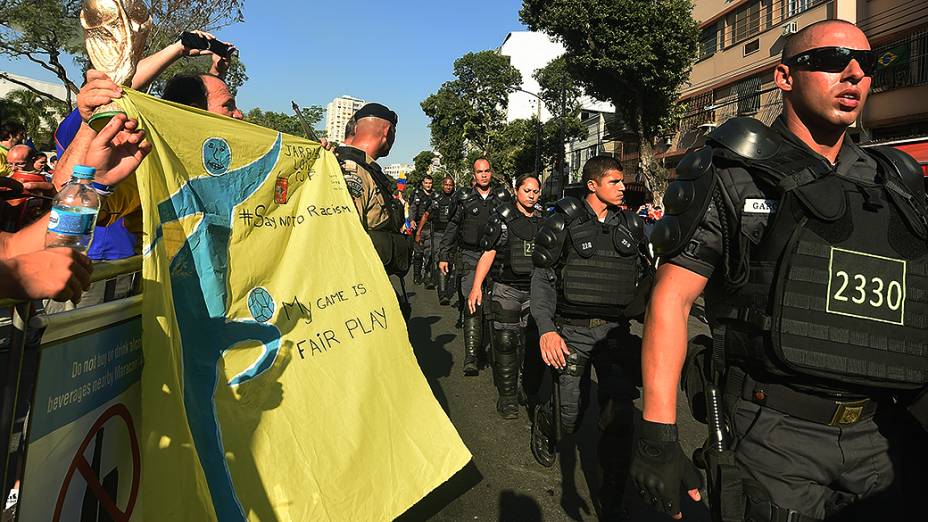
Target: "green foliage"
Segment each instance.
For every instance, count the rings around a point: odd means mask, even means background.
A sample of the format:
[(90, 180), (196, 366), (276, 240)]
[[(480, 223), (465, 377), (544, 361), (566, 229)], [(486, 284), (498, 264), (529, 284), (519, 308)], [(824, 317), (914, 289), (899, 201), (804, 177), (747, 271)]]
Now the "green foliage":
[(663, 170), (654, 162), (652, 138), (660, 134), (674, 112), (678, 91), (687, 80), (697, 52), (699, 29), (692, 15), (692, 0), (524, 0), (519, 16), (531, 29), (543, 31), (557, 38), (566, 47), (565, 62), (570, 74), (578, 80), (588, 94), (596, 98), (611, 101), (622, 118), (638, 136), (641, 164), (652, 189), (661, 190), (663, 183)]
[(3, 102), (3, 108), (4, 118), (18, 121), (26, 127), (28, 136), (32, 139), (38, 150), (49, 150), (54, 149), (54, 132), (60, 122), (69, 112), (66, 103), (44, 97), (25, 89), (20, 89), (9, 92)]
[(691, 17), (692, 5), (691, 0), (524, 0), (520, 16), (531, 29), (545, 31), (560, 40), (566, 48), (566, 66), (592, 96), (612, 102), (632, 126), (650, 136), (658, 132), (663, 117), (670, 111), (676, 100), (678, 90), (688, 78), (689, 72), (695, 60), (699, 31), (697, 22)]
[(563, 55), (551, 61), (546, 67), (536, 70), (534, 77), (539, 84), (540, 89), (538, 94), (548, 111), (556, 118), (576, 114), (580, 107), (580, 97), (584, 95), (583, 88), (568, 67), (566, 59)]
[[(35, 63), (52, 73), (73, 93), (78, 93), (82, 78), (71, 78), (63, 64), (67, 57), (73, 58), (79, 63), (89, 66), (79, 16), (82, 1), (78, 0), (0, 0), (0, 53), (15, 60), (24, 59)], [(145, 54), (151, 54), (176, 41), (182, 31), (197, 29), (212, 31), (243, 20), (244, 0), (191, 0), (187, 1), (165, 0), (150, 0), (149, 4), (153, 22)], [(209, 69), (208, 59), (204, 69), (202, 59), (179, 62), (163, 73), (161, 78), (165, 79), (180, 71), (205, 72)], [(233, 61), (227, 81), (233, 91), (247, 79), (243, 67)]]
[(432, 162), (436, 155), (433, 151), (425, 150), (419, 153), (414, 157), (413, 162), (415, 167), (413, 171), (407, 174), (407, 179), (409, 186), (417, 186), (428, 172)]
[[(246, 121), (284, 133), (296, 136), (308, 138), (300, 121), (295, 114), (288, 114), (270, 111), (263, 111), (259, 108), (255, 108), (245, 114)], [(305, 107), (302, 111), (309, 125), (313, 126), (321, 120), (323, 112), (322, 108), (318, 106)]]
[(482, 155), (489, 154), (492, 147), (492, 138), (505, 124), (505, 112), (508, 105), (508, 97), (522, 82), (521, 73), (509, 63), (508, 59), (492, 50), (466, 54), (454, 62), (455, 79), (444, 83), (437, 92), (424, 100), (421, 105), (424, 112), (431, 120), (432, 144), (442, 155), (444, 163), (456, 171), (466, 171), (469, 156), (475, 153)]

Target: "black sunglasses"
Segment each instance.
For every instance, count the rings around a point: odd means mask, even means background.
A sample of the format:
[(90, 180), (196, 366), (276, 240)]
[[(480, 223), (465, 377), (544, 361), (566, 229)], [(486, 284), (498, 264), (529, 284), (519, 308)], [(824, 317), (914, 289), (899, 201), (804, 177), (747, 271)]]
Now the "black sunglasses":
[(813, 71), (820, 71), (834, 73), (843, 72), (852, 59), (857, 61), (865, 75), (869, 76), (873, 74), (876, 64), (876, 54), (871, 50), (859, 50), (842, 47), (822, 47), (805, 51), (784, 60), (784, 64), (791, 67), (803, 67)]

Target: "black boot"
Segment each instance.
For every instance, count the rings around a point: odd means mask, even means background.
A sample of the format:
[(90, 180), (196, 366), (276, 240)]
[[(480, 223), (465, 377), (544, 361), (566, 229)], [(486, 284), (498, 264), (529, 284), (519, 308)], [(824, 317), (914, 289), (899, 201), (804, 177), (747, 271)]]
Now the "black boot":
[(437, 270), (437, 263), (433, 256), (429, 256), (425, 258), (423, 266), (423, 274), (426, 288), (433, 291), (436, 287), (437, 278), (436, 276)]
[(451, 274), (438, 271), (437, 274), (437, 282), (438, 280), (437, 291), (440, 305), (446, 306), (450, 304), (451, 298), (449, 286), (451, 278)]
[(518, 391), (519, 357), (519, 347), (521, 343), (521, 337), (517, 330), (494, 330), (494, 360), (495, 380), (499, 395), (497, 406), (498, 413), (505, 419), (516, 419), (519, 415)]
[(556, 461), (556, 442), (554, 439), (554, 427), (552, 421), (551, 405), (543, 406), (540, 405), (535, 408), (534, 421), (532, 428), (531, 445), (531, 450), (537, 462), (544, 467), (549, 468), (553, 466)]
[(423, 257), (421, 253), (414, 253), (412, 259), (412, 263), (411, 268), (413, 272), (414, 280), (414, 284), (419, 285), (422, 283), (422, 265)]
[(466, 309), (463, 322), (464, 353), (463, 370), (464, 376), (475, 376), (479, 374), (477, 363), (477, 352), (480, 346), (482, 325), (481, 323), (482, 319), (480, 314), (470, 314)]

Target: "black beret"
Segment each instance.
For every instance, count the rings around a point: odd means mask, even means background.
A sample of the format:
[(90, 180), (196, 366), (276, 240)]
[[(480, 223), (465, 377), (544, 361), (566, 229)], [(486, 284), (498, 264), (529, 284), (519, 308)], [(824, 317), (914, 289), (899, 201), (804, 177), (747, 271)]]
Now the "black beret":
[(384, 105), (377, 103), (368, 103), (358, 110), (353, 117), (356, 121), (366, 117), (374, 117), (389, 121), (395, 126), (398, 124), (398, 117), (396, 113)]

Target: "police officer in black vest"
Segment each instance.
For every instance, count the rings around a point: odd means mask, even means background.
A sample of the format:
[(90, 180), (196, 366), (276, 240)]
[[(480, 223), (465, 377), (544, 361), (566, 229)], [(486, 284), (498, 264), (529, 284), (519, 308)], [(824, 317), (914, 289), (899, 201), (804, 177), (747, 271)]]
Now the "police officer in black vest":
[[(492, 273), (491, 307), (493, 322), (494, 379), (499, 395), (497, 411), (505, 419), (516, 419), (519, 412), (519, 378), (521, 369), (522, 393), (530, 405), (536, 404), (542, 373), (538, 349), (538, 329), (530, 314), (529, 293), (533, 268), (532, 257), (535, 235), (544, 218), (535, 206), (540, 192), (540, 179), (534, 174), (524, 174), (516, 180), (515, 203), (503, 203), (496, 208), (489, 222), (481, 243), (484, 252), (478, 263), (474, 279), (467, 301), (468, 311), (473, 314), (482, 303), (484, 283), (488, 274)], [(530, 353), (526, 354), (526, 347), (530, 347)]]
[(391, 177), (385, 174), (376, 160), (389, 154), (395, 139), (395, 132), (398, 119), (396, 113), (381, 104), (368, 103), (355, 113), (346, 125), (346, 140), (334, 152), (340, 164), (348, 190), (354, 202), (364, 228), (368, 233), (399, 297), (404, 316), (408, 319), (412, 313), (403, 288), (402, 279), (409, 270), (413, 246), (412, 238), (400, 232), (405, 223), (405, 210), (402, 204), (392, 196), (395, 182)]
[(846, 128), (858, 119), (867, 97), (876, 61), (865, 34), (852, 24), (836, 19), (810, 25), (788, 39), (773, 77), (783, 96), (784, 110), (770, 128), (753, 119), (735, 118), (711, 133), (706, 147), (683, 158), (664, 200), (667, 216), (656, 226), (651, 239), (662, 260), (646, 321), (643, 346), (644, 412), (632, 473), (642, 497), (670, 515), (679, 513), (682, 491), (698, 500), (698, 479), (677, 441), (676, 392), (687, 351), (687, 312), (703, 291), (714, 345), (700, 357), (693, 349), (685, 380), (705, 378), (708, 397), (719, 387), (724, 418), (705, 453), (710, 480), (710, 504), (723, 520), (810, 521), (838, 516), (850, 520), (897, 520), (893, 498), (898, 467), (891, 458), (892, 441), (883, 422), (894, 402), (909, 403), (928, 381), (928, 207), (918, 165), (908, 156), (890, 148), (861, 149), (846, 136)]
[(440, 304), (448, 305), (455, 291), (453, 283), (455, 267), (451, 263), (448, 272), (442, 272), (438, 270), (437, 262), (439, 248), (450, 220), (455, 184), (454, 179), (450, 176), (446, 176), (442, 181), (441, 190), (433, 192), (425, 207), (417, 229), (416, 242), (423, 242), (422, 231), (429, 227), (429, 237), (431, 257), (427, 272), (432, 280), (437, 282), (437, 290)]
[[(653, 273), (644, 253), (647, 249), (643, 223), (635, 213), (620, 211), (624, 189), (622, 166), (614, 157), (596, 155), (583, 166), (582, 182), (588, 191), (583, 201), (568, 197), (558, 201), (554, 215), (546, 220), (536, 237), (533, 257), (534, 267), (531, 285), (531, 312), (541, 331), (540, 349), (543, 362), (557, 370), (560, 389), (559, 415), (562, 434), (571, 434), (579, 427), (588, 394), (590, 362), (597, 370), (602, 438), (599, 455), (604, 474), (603, 504), (621, 497), (621, 483), (627, 475), (632, 418), (640, 341), (630, 335), (628, 317), (640, 316)], [(532, 452), (540, 464), (551, 467), (555, 461), (555, 405), (550, 402), (536, 412), (532, 435)]]
[(415, 284), (421, 284), (425, 281), (431, 285), (431, 279), (423, 279), (429, 276), (428, 266), (431, 261), (432, 254), (431, 243), (431, 230), (428, 228), (419, 230), (418, 225), (433, 195), (433, 178), (429, 175), (425, 175), (420, 185), (412, 193), (409, 199), (409, 215), (410, 221), (416, 229), (416, 242), (414, 250), (412, 266)]
[[(505, 187), (492, 183), (492, 167), (487, 159), (478, 159), (474, 164), (474, 187), (457, 190), (451, 212), (451, 217), (439, 248), (439, 270), (446, 275), (449, 271), (451, 253), (455, 247), (460, 248), (461, 268), (461, 295), (467, 295), (472, 287), (477, 263), (482, 254), (479, 242), (483, 236), (492, 211), (501, 203), (509, 201), (512, 197)], [(463, 371), (466, 376), (478, 376), (477, 353), (482, 344), (482, 308), (478, 307), (474, 313), (466, 309), (463, 323), (464, 333), (464, 352)]]

